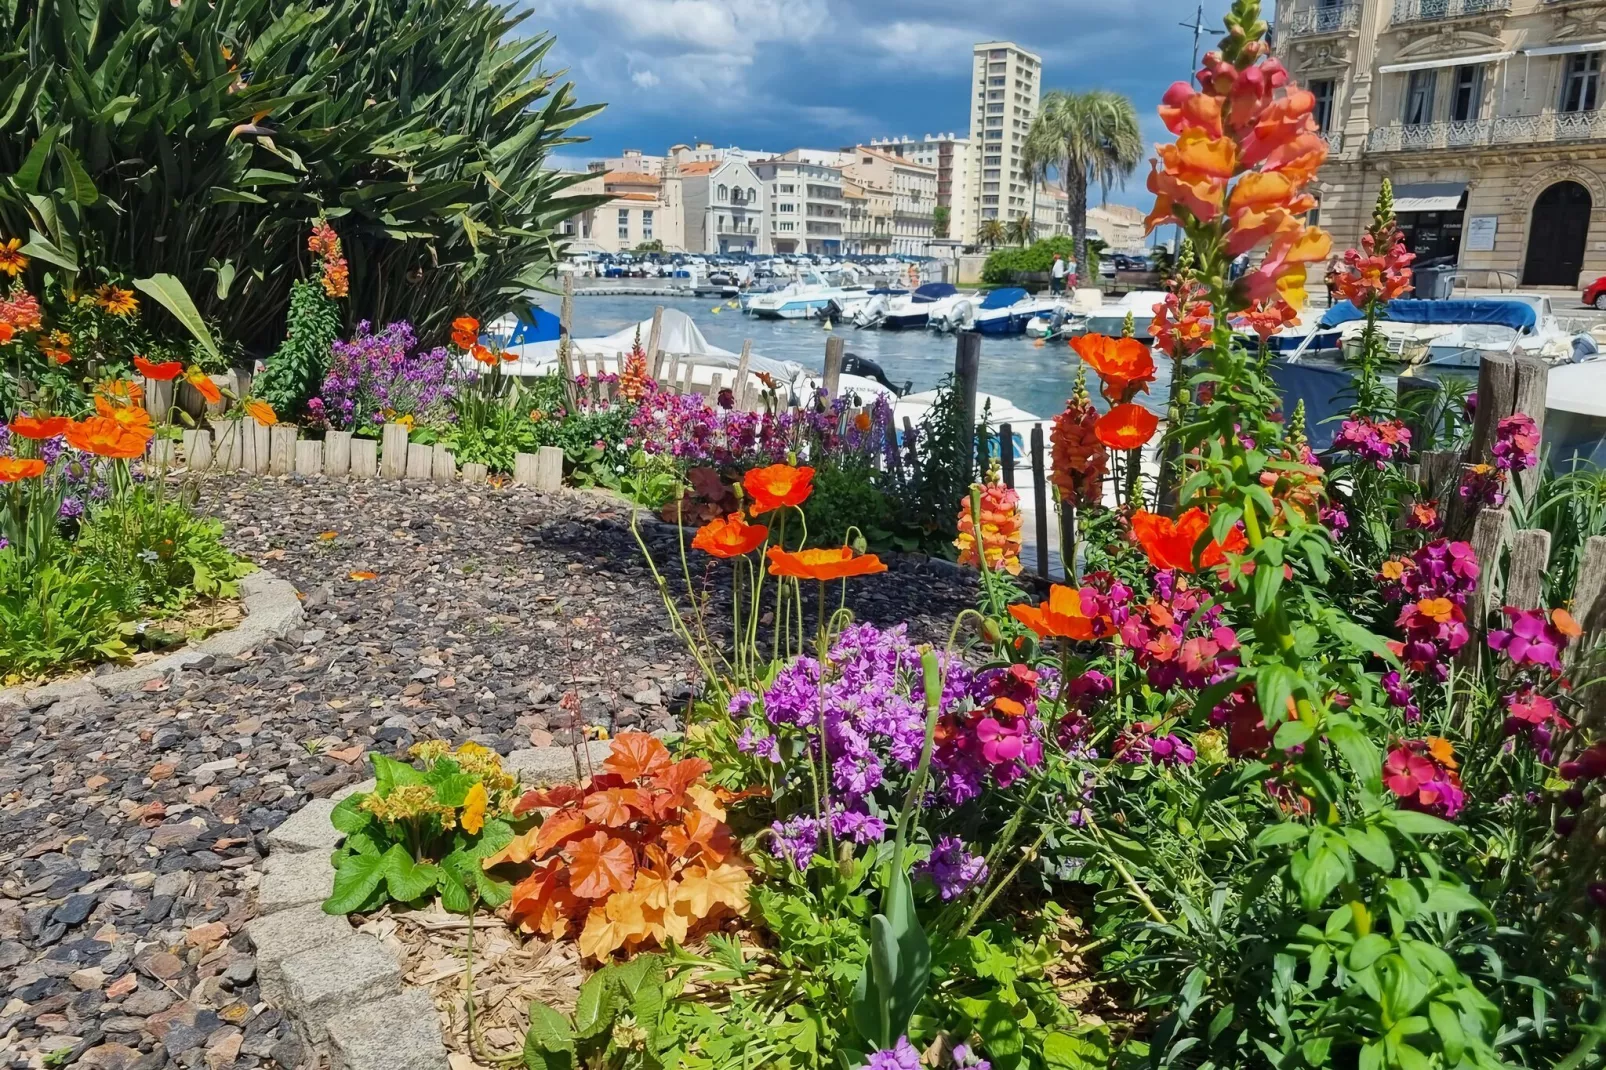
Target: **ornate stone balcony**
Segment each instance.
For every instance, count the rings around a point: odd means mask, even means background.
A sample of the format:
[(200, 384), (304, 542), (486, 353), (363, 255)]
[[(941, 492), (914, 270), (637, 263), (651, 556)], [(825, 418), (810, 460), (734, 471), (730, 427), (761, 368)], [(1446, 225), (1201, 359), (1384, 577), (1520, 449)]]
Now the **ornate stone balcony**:
[(1391, 25), (1398, 25), (1510, 12), (1512, 0), (1395, 0)]
[(1606, 111), (1548, 112), (1536, 115), (1499, 117), (1467, 122), (1439, 122), (1415, 125), (1396, 125), (1374, 128), (1368, 137), (1367, 148), (1368, 153), (1382, 153), (1445, 150), (1499, 145), (1538, 144), (1606, 138)]
[(1286, 16), (1278, 19), (1278, 32), (1286, 37), (1306, 36), (1354, 30), (1358, 28), (1362, 4), (1357, 0), (1344, 0), (1337, 5), (1308, 6), (1293, 10)]

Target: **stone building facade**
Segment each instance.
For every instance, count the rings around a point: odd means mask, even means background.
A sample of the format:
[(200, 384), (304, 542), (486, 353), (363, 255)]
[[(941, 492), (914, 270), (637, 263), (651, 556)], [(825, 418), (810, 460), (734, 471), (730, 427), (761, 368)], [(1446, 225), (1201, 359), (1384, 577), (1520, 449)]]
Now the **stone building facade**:
[(1470, 287), (1580, 287), (1606, 271), (1606, 83), (1606, 0), (1279, 0), (1275, 28), (1276, 51), (1298, 81), (1317, 95), (1317, 119), (1333, 150), (1313, 189), (1320, 202), (1317, 220), (1334, 235), (1335, 251), (1357, 244), (1385, 175), (1393, 182), (1400, 224), (1420, 262), (1452, 263)]

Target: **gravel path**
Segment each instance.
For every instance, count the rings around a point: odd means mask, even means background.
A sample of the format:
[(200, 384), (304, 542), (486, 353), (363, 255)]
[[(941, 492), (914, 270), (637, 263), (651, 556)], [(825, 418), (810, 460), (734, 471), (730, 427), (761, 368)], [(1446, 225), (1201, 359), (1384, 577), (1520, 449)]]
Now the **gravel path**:
[[(365, 750), (399, 753), (421, 738), (475, 739), (499, 750), (569, 744), (577, 729), (558, 701), (574, 691), (585, 721), (612, 729), (674, 727), (674, 710), (690, 695), (690, 663), (677, 642), (619, 503), (594, 495), (541, 496), (525, 491), (409, 483), (351, 483), (291, 478), (208, 483), (202, 505), (223, 519), (236, 549), (296, 585), (307, 609), (305, 629), (243, 658), (219, 658), (118, 700), (69, 700), (31, 710), (0, 706), (0, 1067), (82, 1066), (105, 1070), (302, 1066), (308, 1058), (286, 1021), (260, 1002), (245, 924), (253, 915), (265, 834), (308, 801), (366, 777)], [(853, 606), (880, 624), (908, 620), (916, 637), (943, 640), (954, 614), (973, 600), (974, 584), (949, 568), (910, 558), (885, 575), (855, 582)], [(653, 527), (649, 535), (661, 562), (678, 553), (670, 528)], [(717, 589), (711, 617), (725, 620)]]

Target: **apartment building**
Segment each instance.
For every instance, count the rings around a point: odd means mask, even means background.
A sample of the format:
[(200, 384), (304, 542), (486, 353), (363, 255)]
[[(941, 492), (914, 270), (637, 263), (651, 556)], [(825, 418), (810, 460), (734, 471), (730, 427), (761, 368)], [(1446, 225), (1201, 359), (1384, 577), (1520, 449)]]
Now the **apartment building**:
[(1317, 95), (1317, 120), (1333, 151), (1313, 190), (1319, 199), (1318, 221), (1333, 233), (1337, 250), (1357, 244), (1384, 176), (1392, 180), (1401, 227), (1418, 258), (1456, 263), (1473, 286), (1576, 287), (1606, 272), (1606, 121), (1601, 69), (1606, 51), (1606, 0), (1279, 0), (1275, 33), (1276, 50), (1298, 81)]
[(605, 170), (605, 164), (594, 165), (587, 178), (562, 192), (559, 196), (609, 195), (611, 199), (605, 204), (564, 220), (559, 227), (560, 233), (567, 237), (574, 252), (622, 252), (657, 241), (668, 252), (686, 252), (681, 180), (678, 175), (658, 175), (629, 170)]
[(768, 197), (768, 219), (769, 251), (777, 254), (806, 253), (835, 256), (844, 252), (846, 213), (843, 197), (843, 175), (840, 167), (809, 161), (823, 158), (817, 150), (795, 149), (774, 158), (754, 162), (751, 169), (766, 185)]
[(937, 188), (937, 169), (870, 146), (857, 146), (854, 161), (842, 168), (843, 177), (870, 191), (886, 195), (890, 200), (890, 252), (898, 254), (927, 255), (932, 238)]
[(1039, 110), (1041, 94), (1041, 58), (1011, 42), (982, 42), (973, 47), (972, 108), (967, 175), (967, 194), (972, 210), (965, 213), (968, 228), (952, 235), (970, 242), (981, 224), (994, 218), (1007, 222), (1017, 216), (1032, 214), (1031, 193), (1032, 179), (1021, 169), (1021, 153), (1026, 135)]
[(964, 240), (973, 239), (976, 226), (968, 156), (971, 146), (970, 138), (951, 133), (928, 135), (918, 140), (908, 137), (871, 139), (870, 146), (936, 169), (937, 173), (937, 207), (948, 209), (948, 225), (946, 237)]
[(681, 185), (686, 250), (708, 254), (740, 252), (771, 253), (767, 220), (768, 198), (764, 182), (743, 156), (728, 154), (722, 159), (672, 164), (671, 173)]

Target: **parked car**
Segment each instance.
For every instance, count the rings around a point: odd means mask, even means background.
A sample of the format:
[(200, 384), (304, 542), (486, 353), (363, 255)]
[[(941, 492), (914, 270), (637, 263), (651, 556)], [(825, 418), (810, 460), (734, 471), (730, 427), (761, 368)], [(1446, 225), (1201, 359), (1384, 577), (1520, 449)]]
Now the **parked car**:
[(1602, 276), (1590, 284), (1583, 292), (1582, 299), (1584, 304), (1601, 310), (1606, 311), (1606, 276)]

